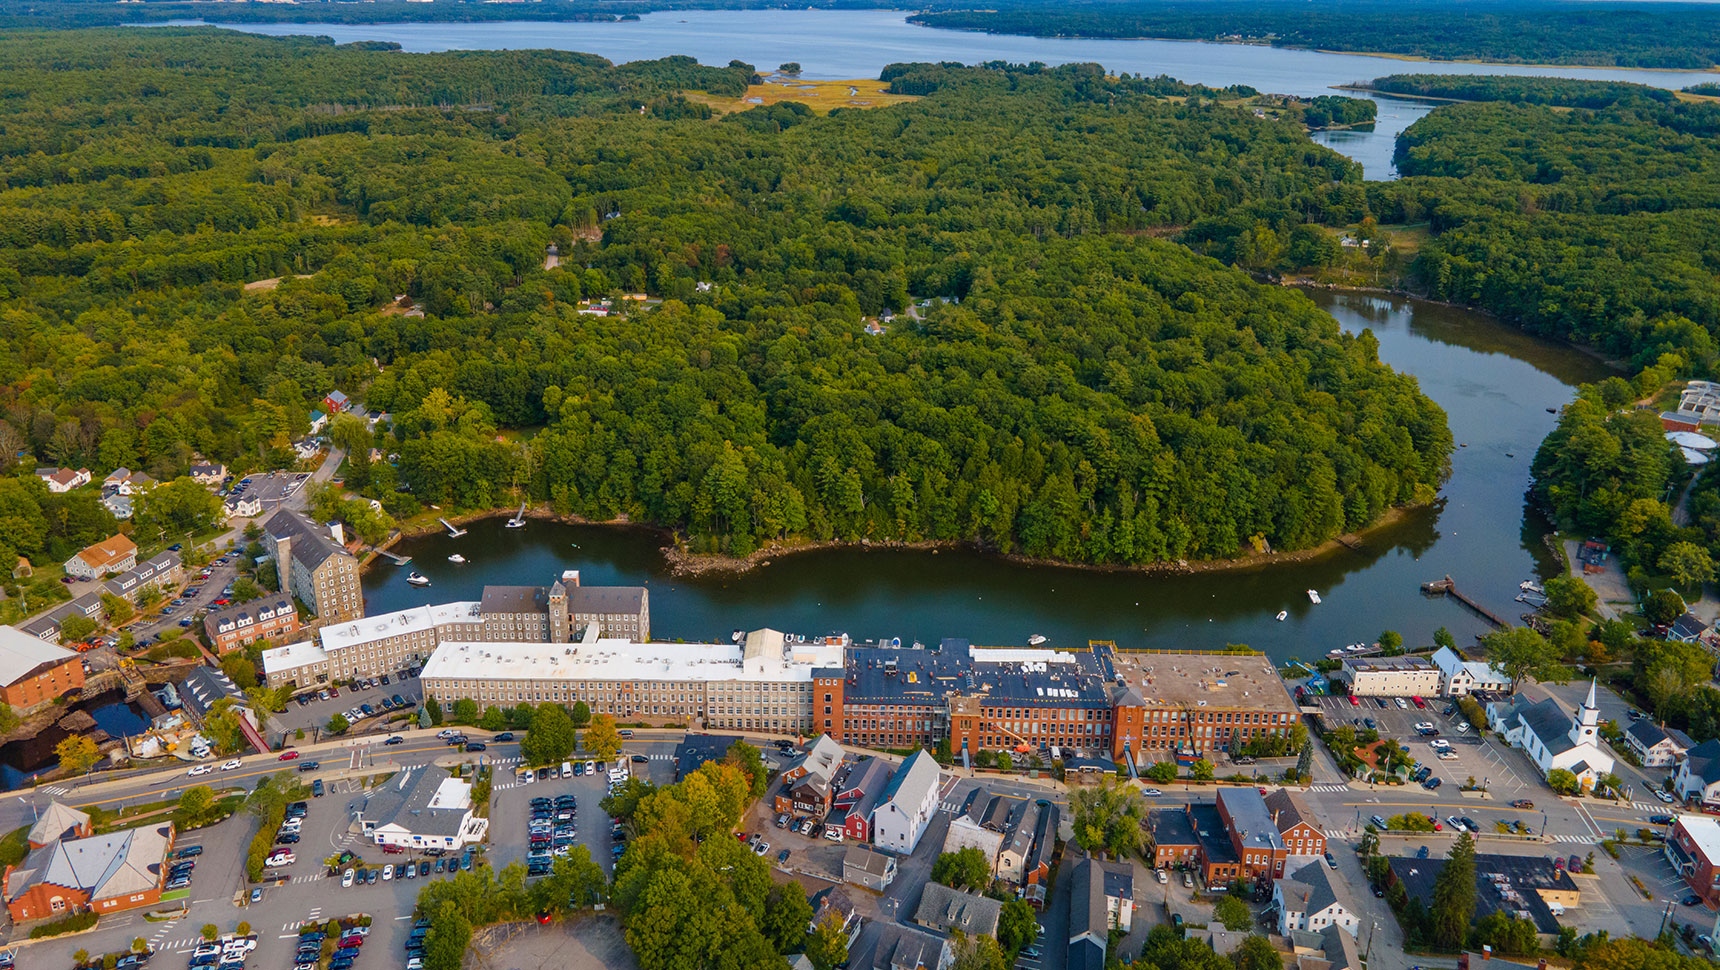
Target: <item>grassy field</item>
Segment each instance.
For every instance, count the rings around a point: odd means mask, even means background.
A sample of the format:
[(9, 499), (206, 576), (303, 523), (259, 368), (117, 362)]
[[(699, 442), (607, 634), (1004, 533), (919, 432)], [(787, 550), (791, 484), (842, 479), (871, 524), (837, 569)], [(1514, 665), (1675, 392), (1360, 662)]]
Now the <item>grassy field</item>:
[(702, 92), (689, 92), (687, 98), (708, 105), (719, 114), (741, 111), (759, 105), (769, 105), (789, 101), (800, 101), (817, 113), (824, 114), (835, 108), (844, 107), (873, 108), (914, 101), (916, 97), (884, 93), (888, 84), (875, 79), (865, 80), (810, 81), (779, 75), (770, 75), (763, 84), (750, 86), (741, 98), (718, 97)]

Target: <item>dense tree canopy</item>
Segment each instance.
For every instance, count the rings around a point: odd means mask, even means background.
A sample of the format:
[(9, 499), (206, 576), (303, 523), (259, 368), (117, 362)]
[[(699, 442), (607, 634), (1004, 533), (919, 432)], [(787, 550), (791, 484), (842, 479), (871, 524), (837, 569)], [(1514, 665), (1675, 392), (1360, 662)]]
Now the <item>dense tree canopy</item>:
[[(243, 468), (282, 466), (322, 395), (339, 388), (397, 419), (349, 485), (382, 503), (333, 509), (374, 534), (426, 504), (487, 509), (525, 496), (589, 518), (629, 517), (681, 529), (695, 548), (743, 554), (777, 538), (964, 540), (1036, 556), (1109, 564), (1230, 556), (1249, 547), (1305, 548), (1366, 524), (1390, 506), (1432, 498), (1451, 446), (1441, 410), (1378, 361), (1370, 335), (1348, 336), (1297, 294), (1267, 287), (1148, 235), (1249, 204), (1347, 212), (1360, 198), (1356, 165), (1308, 142), (1299, 125), (1263, 119), (1169, 80), (1108, 76), (1099, 68), (898, 66), (892, 77), (929, 93), (915, 104), (819, 117), (794, 104), (717, 116), (679, 91), (739, 94), (752, 67), (703, 68), (682, 57), (616, 67), (582, 54), (501, 52), (429, 55), (170, 27), (151, 33), (92, 31), (0, 37), (0, 67), (11, 85), (0, 143), (0, 429), (65, 464), (130, 464), (171, 480), (199, 453)], [(581, 301), (644, 292), (662, 303), (616, 299), (608, 317), (579, 312)], [(543, 269), (547, 244), (561, 248), (561, 269)]]

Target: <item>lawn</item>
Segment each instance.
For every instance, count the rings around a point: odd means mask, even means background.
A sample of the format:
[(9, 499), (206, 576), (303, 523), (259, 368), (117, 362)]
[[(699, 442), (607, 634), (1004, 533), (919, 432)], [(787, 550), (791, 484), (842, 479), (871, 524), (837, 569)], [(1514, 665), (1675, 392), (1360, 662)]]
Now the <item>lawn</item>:
[(781, 75), (769, 75), (762, 84), (749, 86), (740, 98), (719, 97), (700, 92), (689, 92), (688, 99), (708, 105), (719, 114), (747, 110), (758, 105), (772, 105), (788, 101), (801, 102), (819, 114), (826, 114), (834, 108), (847, 107), (869, 108), (882, 107), (914, 101), (917, 97), (885, 93), (889, 84), (875, 79), (861, 80), (813, 81)]

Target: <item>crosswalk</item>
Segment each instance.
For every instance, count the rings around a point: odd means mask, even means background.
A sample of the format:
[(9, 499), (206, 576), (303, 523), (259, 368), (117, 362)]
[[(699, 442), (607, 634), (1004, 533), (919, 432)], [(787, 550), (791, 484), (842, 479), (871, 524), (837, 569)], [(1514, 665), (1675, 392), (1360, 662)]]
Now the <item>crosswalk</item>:
[(1329, 839), (1344, 839), (1348, 837), (1348, 833), (1342, 830), (1334, 829), (1326, 829), (1323, 834)]
[(647, 756), (650, 761), (657, 761), (672, 762), (676, 760), (674, 754), (664, 753), (654, 753)]
[(1332, 793), (1347, 792), (1351, 790), (1347, 784), (1315, 784), (1310, 786), (1310, 790), (1316, 792)]
[(1670, 806), (1655, 802), (1632, 801), (1629, 804), (1631, 808), (1637, 811), (1659, 814), (1670, 814), (1671, 810)]
[(1575, 834), (1553, 834), (1548, 837), (1554, 841), (1566, 843), (1586, 845), (1596, 845), (1598, 840), (1594, 836)]
[(59, 796), (67, 793), (69, 789), (63, 786), (52, 785), (41, 788), (40, 791), (51, 796)]

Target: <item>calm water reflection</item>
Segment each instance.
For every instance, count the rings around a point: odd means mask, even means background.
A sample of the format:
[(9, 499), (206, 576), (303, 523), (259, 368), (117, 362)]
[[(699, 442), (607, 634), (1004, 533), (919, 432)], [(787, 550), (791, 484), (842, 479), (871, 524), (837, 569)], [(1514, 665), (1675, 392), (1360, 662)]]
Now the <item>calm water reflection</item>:
[[(406, 570), (383, 563), (364, 582), (370, 612), (385, 612), (410, 605), (476, 597), (484, 583), (543, 583), (563, 568), (580, 568), (586, 582), (651, 586), (654, 634), (660, 638), (715, 639), (734, 629), (764, 626), (811, 634), (841, 629), (862, 638), (895, 636), (929, 643), (950, 635), (988, 644), (1019, 644), (1035, 632), (1065, 645), (1106, 638), (1130, 646), (1206, 648), (1244, 642), (1278, 657), (1311, 657), (1392, 628), (1421, 643), (1443, 624), (1464, 640), (1484, 629), (1482, 622), (1452, 601), (1426, 599), (1418, 584), (1449, 573), (1495, 611), (1514, 617), (1516, 584), (1545, 568), (1539, 525), (1525, 514), (1523, 492), (1533, 451), (1556, 419), (1546, 411), (1568, 401), (1572, 384), (1605, 375), (1597, 361), (1573, 349), (1537, 340), (1476, 314), (1414, 301), (1317, 292), (1310, 295), (1348, 330), (1373, 329), (1385, 362), (1418, 378), (1424, 390), (1446, 409), (1459, 448), (1439, 503), (1370, 536), (1363, 552), (1341, 551), (1309, 563), (1196, 575), (1163, 576), (1017, 565), (969, 551), (832, 550), (788, 557), (744, 576), (697, 580), (673, 579), (664, 568), (655, 532), (533, 523), (524, 530), (504, 530), (499, 519), (473, 526), (465, 538), (425, 537), (399, 548), (436, 585), (425, 591), (405, 584)], [(1307, 588), (1319, 589), (1326, 603), (1316, 607), (1305, 597)], [(473, 561), (462, 567), (445, 561), (456, 550)], [(1280, 609), (1291, 615), (1284, 623), (1272, 619)]]

